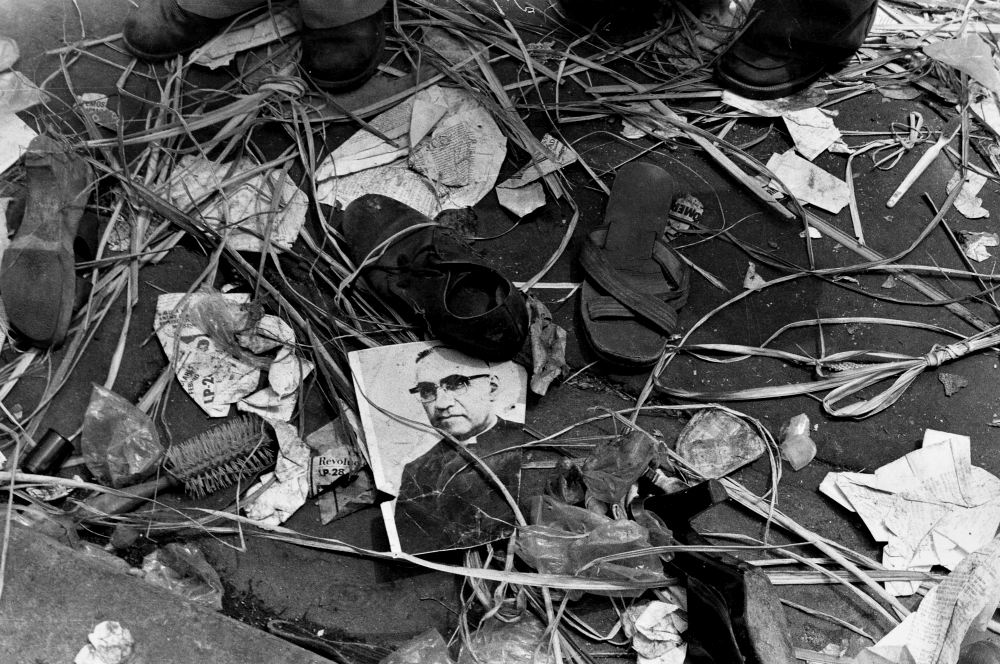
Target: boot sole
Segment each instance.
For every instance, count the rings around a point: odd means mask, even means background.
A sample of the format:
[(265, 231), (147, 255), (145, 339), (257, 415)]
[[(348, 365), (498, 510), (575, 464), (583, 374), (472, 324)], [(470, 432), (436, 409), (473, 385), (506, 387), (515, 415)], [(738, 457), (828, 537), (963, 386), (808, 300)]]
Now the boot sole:
[(824, 66), (816, 72), (779, 84), (768, 86), (756, 86), (732, 77), (717, 67), (716, 76), (723, 82), (723, 87), (737, 93), (746, 98), (758, 100), (769, 100), (776, 99), (791, 95), (804, 89), (822, 77), (827, 68)]

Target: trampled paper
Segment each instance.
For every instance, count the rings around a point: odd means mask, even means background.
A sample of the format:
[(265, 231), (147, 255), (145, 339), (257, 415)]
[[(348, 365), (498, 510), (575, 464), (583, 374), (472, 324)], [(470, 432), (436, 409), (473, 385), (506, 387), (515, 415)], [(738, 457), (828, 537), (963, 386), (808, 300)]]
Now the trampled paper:
[(850, 197), (849, 190), (846, 182), (836, 177), (795, 154), (793, 150), (780, 154), (773, 154), (766, 165), (789, 189), (791, 193), (803, 202), (814, 205), (834, 214), (838, 213), (849, 203)]
[[(492, 189), (506, 154), (506, 139), (487, 109), (463, 90), (433, 86), (375, 118), (371, 123), (399, 145), (393, 146), (364, 130), (354, 135), (321, 164), (317, 172), (317, 196), (320, 201), (330, 205), (338, 202), (345, 206), (363, 194), (381, 194), (403, 202), (432, 218), (443, 210), (472, 207)], [(421, 112), (415, 132), (424, 134), (417, 146), (410, 145), (409, 138), (414, 129), (413, 114), (419, 100)], [(446, 113), (435, 121), (431, 106), (446, 108)]]
[(191, 58), (194, 63), (213, 69), (230, 64), (235, 54), (270, 43), (298, 31), (300, 27), (298, 13), (285, 9), (269, 13), (256, 23), (241, 29), (231, 30), (216, 37), (192, 54)]
[[(877, 541), (886, 543), (883, 553), (883, 563), (887, 568), (928, 571), (936, 564), (953, 570), (971, 552), (983, 546), (993, 538), (1000, 523), (1000, 480), (985, 470), (971, 465), (969, 437), (928, 430), (922, 448), (876, 470), (874, 474), (854, 473), (830, 473), (820, 486), (820, 491), (847, 508), (856, 511)], [(915, 593), (919, 582), (889, 582), (886, 588), (899, 596)]]

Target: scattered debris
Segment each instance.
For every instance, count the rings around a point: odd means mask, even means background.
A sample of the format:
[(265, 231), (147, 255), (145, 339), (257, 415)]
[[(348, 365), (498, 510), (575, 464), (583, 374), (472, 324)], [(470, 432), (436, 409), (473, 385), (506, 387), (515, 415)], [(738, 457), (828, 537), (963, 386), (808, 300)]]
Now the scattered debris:
[(661, 601), (652, 601), (645, 604), (634, 604), (624, 611), (621, 618), (622, 626), (626, 636), (632, 639), (632, 648), (639, 654), (639, 661), (645, 664), (682, 664), (685, 659), (687, 648), (682, 636), (688, 626), (686, 614), (678, 605)]
[(764, 442), (746, 422), (720, 409), (708, 408), (697, 412), (688, 423), (678, 437), (676, 449), (678, 455), (699, 472), (704, 478), (721, 478), (741, 467), (754, 461), (766, 452), (766, 446)]
[(757, 274), (755, 263), (750, 262), (743, 281), (743, 288), (747, 290), (756, 290), (766, 287), (767, 283), (764, 279)]
[(74, 659), (74, 664), (126, 664), (131, 657), (135, 647), (135, 642), (129, 630), (116, 621), (105, 621), (98, 624), (88, 636), (89, 644), (83, 647)]
[(82, 452), (88, 468), (96, 477), (116, 488), (132, 485), (141, 481), (154, 472), (164, 453), (157, 430), (151, 418), (122, 397), (95, 383), (85, 417), (81, 441)]
[[(989, 217), (991, 213), (982, 206), (983, 200), (976, 195), (981, 191), (987, 180), (985, 176), (970, 170), (958, 196), (954, 203), (956, 209), (969, 219), (976, 219)], [(951, 193), (961, 180), (961, 171), (956, 171), (947, 185), (947, 192)]]
[(826, 172), (800, 157), (791, 150), (783, 154), (773, 154), (767, 163), (767, 167), (789, 189), (790, 193), (804, 202), (814, 205), (836, 215), (849, 203), (850, 197), (846, 182)]
[(961, 238), (964, 252), (967, 257), (978, 262), (982, 262), (992, 257), (986, 248), (1000, 246), (1000, 235), (992, 232), (983, 232), (961, 231), (959, 233)]
[(968, 386), (969, 382), (965, 377), (956, 374), (946, 373), (938, 373), (938, 379), (944, 387), (945, 395), (950, 398), (961, 389)]
[[(849, 510), (857, 512), (877, 542), (887, 542), (883, 552), (883, 563), (887, 569), (929, 570), (936, 564), (953, 570), (972, 552), (987, 544), (993, 537), (1000, 522), (1000, 480), (984, 469), (970, 465), (970, 439), (966, 436), (926, 430), (922, 448), (878, 469), (873, 473), (829, 473), (820, 485), (820, 491)], [(896, 595), (910, 595), (917, 591), (920, 582), (890, 581), (885, 588)]]
[(269, 12), (252, 25), (230, 30), (217, 36), (188, 56), (193, 63), (214, 69), (229, 65), (233, 60), (235, 54), (265, 45), (297, 32), (301, 27), (300, 13), (283, 8), (279, 8), (272, 12)]
[(782, 455), (796, 472), (800, 470), (811, 462), (816, 455), (817, 451), (815, 443), (809, 435), (811, 426), (808, 416), (804, 414), (799, 414), (791, 419), (783, 426), (779, 436), (781, 440), (780, 447)]
[(785, 112), (782, 117), (799, 153), (809, 161), (813, 160), (841, 139), (841, 133), (830, 117), (817, 108), (811, 108), (798, 111)]
[(218, 611), (222, 610), (223, 585), (218, 574), (207, 561), (199, 548), (193, 544), (171, 543), (146, 555), (142, 562), (143, 579), (148, 583), (163, 588), (181, 596), (192, 602)]
[[(88, 92), (77, 96), (77, 100), (82, 108), (83, 112), (87, 114), (96, 125), (112, 130), (118, 130), (121, 120), (117, 112), (108, 106), (112, 98), (105, 94)], [(116, 95), (115, 102), (119, 99)]]

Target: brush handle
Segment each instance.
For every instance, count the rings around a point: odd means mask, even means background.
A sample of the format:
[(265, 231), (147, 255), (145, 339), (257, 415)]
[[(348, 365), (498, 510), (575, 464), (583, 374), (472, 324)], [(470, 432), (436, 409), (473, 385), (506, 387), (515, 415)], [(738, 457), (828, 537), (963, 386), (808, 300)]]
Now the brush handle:
[(135, 510), (151, 497), (180, 483), (170, 474), (164, 474), (157, 480), (150, 481), (122, 489), (126, 495), (122, 495), (107, 493), (90, 498), (82, 503), (80, 511), (87, 514), (87, 518), (99, 516), (122, 514)]
[(927, 169), (949, 141), (940, 138), (935, 144), (931, 146), (907, 175), (899, 186), (892, 195), (887, 202), (887, 207), (892, 208), (908, 190), (925, 170)]

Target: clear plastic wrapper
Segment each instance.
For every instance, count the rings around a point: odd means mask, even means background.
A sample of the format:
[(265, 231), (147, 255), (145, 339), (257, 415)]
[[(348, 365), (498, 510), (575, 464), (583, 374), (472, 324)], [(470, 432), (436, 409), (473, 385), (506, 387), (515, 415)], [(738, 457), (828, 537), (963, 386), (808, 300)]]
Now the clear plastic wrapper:
[(464, 644), (458, 660), (458, 664), (481, 664), (492, 663), (515, 664), (555, 664), (555, 659), (550, 649), (549, 639), (544, 636), (545, 629), (543, 624), (531, 614), (526, 611), (517, 622), (505, 622), (495, 618), (485, 621), (473, 635), (468, 644)]
[(84, 420), (81, 445), (85, 463), (91, 472), (102, 481), (116, 488), (133, 485), (150, 475), (164, 454), (156, 428), (151, 418), (125, 399), (95, 383)]
[(582, 468), (583, 480), (593, 497), (607, 504), (617, 504), (624, 498), (632, 484), (636, 482), (656, 456), (656, 444), (654, 440), (640, 431), (633, 431), (625, 435), (600, 442), (586, 460)]
[(405, 643), (394, 652), (380, 662), (380, 664), (453, 664), (448, 652), (447, 645), (436, 629), (430, 629)]
[(220, 577), (207, 561), (198, 547), (192, 544), (172, 543), (147, 555), (143, 560), (144, 579), (151, 584), (167, 589), (193, 602), (218, 610), (222, 610), (222, 601), (223, 589)]

